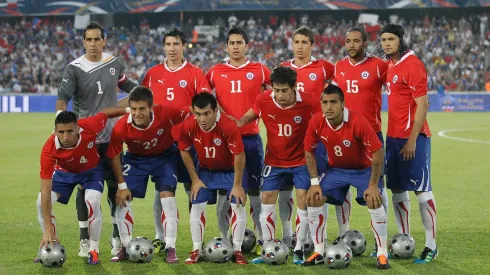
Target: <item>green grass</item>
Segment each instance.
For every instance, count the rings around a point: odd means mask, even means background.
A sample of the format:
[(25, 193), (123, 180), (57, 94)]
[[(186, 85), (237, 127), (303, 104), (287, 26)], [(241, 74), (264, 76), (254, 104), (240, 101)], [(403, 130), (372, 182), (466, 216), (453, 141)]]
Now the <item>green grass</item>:
[[(101, 266), (89, 266), (78, 255), (78, 227), (73, 196), (67, 206), (59, 204), (54, 206), (60, 238), (67, 249), (68, 259), (62, 268), (48, 269), (32, 262), (42, 235), (37, 219), (36, 200), (39, 189), (39, 153), (46, 139), (50, 135), (54, 118), (52, 114), (0, 114), (1, 130), (0, 157), (2, 196), (0, 203), (0, 228), (1, 232), (0, 274), (136, 274), (140, 275), (161, 273), (170, 274), (259, 274), (320, 274), (327, 271), (325, 266), (306, 268), (294, 266), (290, 263), (280, 266), (249, 265), (241, 268), (231, 263), (221, 264), (203, 263), (191, 266), (182, 263), (192, 247), (186, 198), (183, 188), (179, 186), (177, 197), (180, 211), (180, 219), (177, 248), (181, 264), (171, 265), (162, 262), (162, 256), (157, 256), (150, 264), (110, 263), (110, 236), (112, 228), (109, 210), (104, 198), (102, 205), (104, 218), (101, 241)], [(429, 113), (429, 121), (434, 136), (432, 142), (432, 181), (437, 202), (438, 234), (437, 241), (440, 255), (431, 265), (415, 266), (409, 261), (391, 260), (392, 269), (383, 274), (488, 274), (490, 269), (488, 244), (490, 224), (487, 195), (490, 188), (490, 157), (490, 144), (451, 140), (437, 136), (437, 131), (451, 129), (478, 129), (447, 134), (456, 137), (479, 140), (490, 140), (490, 121), (487, 113)], [(149, 187), (150, 192), (145, 200), (138, 200), (133, 203), (135, 220), (134, 235), (154, 238), (152, 211), (153, 191)], [(350, 227), (360, 230), (367, 236), (369, 250), (373, 244), (369, 223), (370, 217), (365, 207), (353, 206)], [(420, 220), (416, 198), (411, 193), (412, 209), (412, 234), (417, 243), (417, 255), (423, 247), (425, 235)], [(365, 256), (353, 259), (349, 268), (340, 273), (374, 274), (378, 272), (375, 268), (375, 260)], [(218, 235), (215, 208), (210, 206), (207, 213), (208, 221), (205, 235), (207, 239)], [(330, 207), (330, 218), (328, 222), (328, 237), (330, 241), (338, 235), (334, 207)], [(393, 212), (390, 208), (389, 217), (389, 235), (396, 233)], [(248, 222), (250, 228), (252, 223), (249, 217)]]

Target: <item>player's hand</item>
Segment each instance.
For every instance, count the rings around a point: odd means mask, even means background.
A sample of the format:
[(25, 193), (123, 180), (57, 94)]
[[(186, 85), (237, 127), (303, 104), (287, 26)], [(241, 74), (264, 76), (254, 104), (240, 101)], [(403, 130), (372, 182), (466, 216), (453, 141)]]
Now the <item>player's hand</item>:
[(132, 196), (130, 191), (127, 187), (126, 189), (118, 189), (116, 195), (116, 204), (122, 208), (127, 206), (126, 202), (132, 200)]
[(323, 196), (321, 186), (317, 185), (312, 185), (307, 192), (306, 197), (306, 201), (308, 206), (310, 206), (315, 205), (315, 201), (317, 201), (321, 200), (322, 196)]
[(415, 158), (416, 142), (417, 141), (412, 141), (409, 139), (405, 144), (400, 152), (403, 156), (404, 161), (410, 161)]
[(196, 200), (200, 189), (203, 188), (207, 188), (207, 187), (199, 178), (198, 180), (192, 181), (191, 192), (191, 198), (193, 201)]
[(367, 204), (369, 209), (375, 209), (379, 208), (382, 204), (382, 200), (380, 191), (377, 185), (369, 185), (367, 189), (365, 191), (363, 195), (363, 197)]
[(43, 234), (40, 245), (40, 249), (44, 247), (48, 247), (48, 245), (51, 247), (53, 247), (55, 242), (61, 243), (57, 236), (56, 235), (52, 230), (45, 230), (45, 232)]
[(229, 200), (231, 201), (233, 196), (234, 197), (235, 197), (237, 205), (242, 204), (244, 207), (246, 203), (246, 195), (243, 187), (241, 186), (234, 186), (231, 191), (230, 193)]

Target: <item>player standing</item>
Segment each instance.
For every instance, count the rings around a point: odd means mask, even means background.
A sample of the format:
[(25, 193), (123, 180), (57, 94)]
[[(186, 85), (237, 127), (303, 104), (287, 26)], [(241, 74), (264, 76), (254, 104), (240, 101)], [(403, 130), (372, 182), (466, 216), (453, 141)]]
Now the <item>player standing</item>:
[[(348, 56), (336, 63), (334, 77), (332, 82), (345, 92), (345, 105), (349, 110), (353, 110), (367, 119), (373, 129), (379, 138), (382, 144), (384, 144), (383, 134), (381, 128), (382, 86), (386, 81), (386, 77), (388, 66), (386, 62), (365, 52), (367, 45), (367, 34), (363, 29), (357, 28), (352, 28), (346, 34), (345, 46)], [(344, 203), (342, 207), (337, 207), (336, 212), (339, 223), (339, 236), (342, 236), (349, 229), (350, 211), (350, 203), (348, 208), (343, 207), (348, 205)], [(382, 192), (383, 205), (387, 214), (388, 208), (388, 203), (387, 192)], [(376, 245), (371, 254), (372, 257), (376, 257)]]
[[(179, 108), (185, 107), (188, 109), (191, 105), (192, 97), (198, 93), (210, 91), (209, 85), (201, 69), (198, 68), (185, 60), (183, 54), (186, 47), (186, 39), (182, 31), (177, 28), (173, 28), (163, 34), (163, 47), (166, 58), (162, 63), (154, 66), (147, 72), (141, 84), (150, 88), (154, 94), (154, 103), (164, 106), (173, 106)], [(160, 193), (156, 192), (153, 206), (156, 235), (153, 245), (155, 246), (155, 252), (158, 253), (162, 248), (161, 244), (164, 237), (164, 230), (161, 219), (163, 217)], [(182, 182), (189, 198), (189, 207), (191, 206), (190, 201), (190, 192), (191, 180), (179, 154), (178, 153), (177, 172), (178, 182)], [(172, 128), (172, 135), (176, 146), (179, 138), (181, 125), (179, 124)], [(189, 152), (195, 157), (195, 152), (193, 149)]]
[[(125, 67), (119, 59), (102, 51), (106, 43), (104, 28), (95, 22), (90, 22), (83, 31), (83, 44), (87, 53), (68, 64), (64, 72), (63, 77), (58, 93), (58, 99), (56, 103), (57, 113), (66, 109), (69, 101), (73, 99), (73, 110), (78, 118), (85, 118), (93, 115), (105, 108), (117, 105), (117, 96), (118, 88), (128, 92), (137, 85), (129, 80), (124, 73)], [(104, 178), (108, 186), (108, 202), (110, 206), (113, 226), (111, 255), (116, 255), (121, 246), (117, 224), (115, 218), (115, 196), (117, 189), (117, 184), (111, 170), (106, 154), (112, 129), (117, 119), (109, 119), (105, 129), (99, 135), (96, 142), (99, 152), (101, 164), (105, 171)], [(79, 256), (84, 257), (88, 256), (89, 243), (88, 214), (84, 198), (84, 190), (79, 188), (76, 197), (76, 205), (80, 231), (80, 241)], [(124, 100), (120, 105), (127, 105)]]
[[(63, 204), (67, 204), (74, 189), (78, 183), (84, 190), (84, 206), (90, 214), (88, 217), (90, 234), (88, 258), (88, 265), (100, 264), (99, 255), (99, 243), (102, 224), (102, 214), (100, 208), (104, 177), (104, 170), (100, 163), (99, 153), (96, 144), (96, 140), (105, 129), (109, 119), (126, 114), (125, 108), (107, 108), (94, 116), (78, 120), (75, 113), (68, 111), (62, 111), (56, 116), (54, 133), (48, 139), (42, 149), (40, 165), (41, 190), (37, 200), (38, 218), (43, 234), (40, 247), (46, 246), (54, 241), (60, 242), (56, 235), (57, 230), (55, 217), (52, 212), (52, 205), (57, 201)], [(35, 262), (40, 261), (36, 258)]]
[(425, 248), (414, 262), (418, 264), (430, 263), (437, 256), (436, 235), (436, 204), (432, 189), (430, 178), (431, 134), (426, 118), (428, 110), (427, 83), (427, 73), (424, 65), (414, 54), (403, 41), (404, 30), (401, 25), (387, 24), (381, 29), (381, 46), (384, 53), (389, 59), (389, 68), (387, 78), (388, 108), (388, 129), (386, 143), (386, 164), (387, 186), (392, 192), (392, 200), (399, 232), (410, 234), (410, 201), (408, 191), (414, 191), (418, 199), (420, 212), (426, 235)]
[[(178, 263), (175, 246), (177, 236), (178, 214), (175, 193), (177, 181), (177, 157), (179, 153), (174, 144), (174, 140), (171, 133), (173, 126), (183, 121), (188, 112), (170, 107), (165, 107), (153, 104), (153, 95), (151, 90), (144, 86), (138, 86), (131, 91), (129, 97), (130, 113), (118, 120), (113, 130), (107, 155), (111, 160), (111, 166), (118, 183), (116, 216), (122, 244), (122, 248), (116, 257), (112, 259), (113, 263), (126, 260), (126, 248), (132, 237), (133, 218), (131, 203), (132, 198), (145, 198), (149, 176), (155, 184), (155, 189), (159, 194), (162, 210), (162, 224), (165, 229), (166, 263)], [(121, 164), (120, 155), (123, 150), (124, 142), (127, 146), (127, 151), (124, 155), (124, 165)]]
[[(294, 264), (301, 264), (304, 260), (303, 246), (308, 232), (308, 224), (306, 206), (306, 193), (310, 185), (309, 176), (304, 155), (303, 143), (308, 123), (313, 114), (313, 108), (318, 104), (311, 94), (301, 93), (296, 90), (296, 72), (289, 67), (276, 67), (271, 74), (272, 90), (259, 94), (253, 106), (236, 124), (240, 127), (256, 120), (261, 117), (267, 130), (267, 142), (264, 166), (262, 177), (263, 181), (261, 187), (262, 211), (260, 216), (264, 242), (275, 240), (276, 216), (276, 204), (281, 187), (288, 183), (288, 177), (292, 179), (296, 188), (297, 212), (297, 240), (294, 250)], [(262, 257), (253, 259), (253, 263), (263, 263)]]
[[(206, 219), (205, 209), (208, 201), (214, 201), (218, 190), (224, 190), (231, 202), (232, 214), (232, 234), (234, 254), (232, 260), (238, 264), (244, 264), (248, 263), (241, 250), (246, 224), (246, 211), (244, 207), (246, 203), (246, 194), (242, 182), (245, 163), (245, 156), (243, 144), (239, 129), (234, 122), (222, 114), (217, 108), (217, 102), (214, 96), (208, 93), (202, 93), (193, 97), (192, 104), (194, 116), (185, 120), (181, 129), (179, 148), (185, 165), (192, 179), (191, 196), (193, 204), (190, 215), (190, 223), (193, 245), (193, 249), (185, 264), (195, 264), (200, 260)], [(199, 161), (199, 167), (196, 172), (195, 164), (189, 150), (194, 145)]]
[[(323, 113), (316, 113), (309, 123), (304, 143), (306, 161), (311, 179), (311, 185), (307, 195), (309, 227), (312, 233), (316, 252), (308, 258), (302, 265), (307, 266), (325, 263), (324, 254), (325, 249), (322, 235), (324, 231), (325, 223), (321, 207), (325, 203), (340, 205), (344, 202), (345, 196), (350, 186), (356, 187), (357, 191), (356, 201), (363, 206), (367, 203), (371, 217), (371, 226), (378, 246), (377, 269), (389, 269), (386, 244), (387, 240), (387, 217), (382, 203), (381, 192), (384, 192), (381, 180), (381, 175), (384, 159), (382, 144), (369, 124), (361, 115), (344, 107), (344, 98), (342, 90), (337, 86), (330, 84), (325, 89), (321, 98), (322, 109)], [(320, 183), (317, 171), (314, 154), (318, 141), (323, 142), (328, 151), (329, 161), (329, 168)]]
[[(334, 72), (334, 65), (327, 61), (322, 59), (317, 59), (311, 55), (315, 43), (314, 38), (315, 34), (312, 30), (306, 27), (300, 27), (293, 32), (293, 50), (294, 58), (280, 65), (290, 67), (297, 72), (297, 89), (298, 91), (312, 94), (318, 103), (325, 86), (328, 80), (332, 79)], [(315, 150), (315, 154), (317, 162), (318, 173), (321, 175), (327, 170), (328, 157), (325, 148), (320, 141)], [(283, 235), (290, 236), (292, 227), (290, 220), (285, 220), (289, 216), (293, 213), (288, 213), (289, 209), (292, 212), (293, 207), (283, 207), (284, 204), (279, 203), (283, 228)], [(282, 198), (287, 201), (292, 195), (292, 191), (281, 191)], [(346, 197), (345, 205), (336, 207), (339, 208), (350, 206), (351, 195), (350, 191)], [(314, 107), (314, 113), (321, 111), (321, 104), (317, 103)], [(325, 204), (323, 210), (324, 217), (328, 217), (328, 205)], [(339, 231), (342, 231), (343, 223), (341, 219), (339, 222)], [(328, 237), (325, 233), (325, 239)]]
[[(206, 75), (211, 87), (215, 89), (216, 98), (225, 113), (230, 116), (239, 119), (251, 108), (256, 98), (265, 88), (269, 84), (270, 78), (270, 72), (268, 68), (261, 64), (248, 60), (246, 56), (249, 40), (247, 33), (242, 28), (234, 26), (228, 32), (226, 41), (229, 58), (226, 58), (224, 63), (216, 65), (209, 70)], [(246, 166), (243, 184), (248, 193), (250, 200), (250, 212), (259, 235), (256, 253), (261, 253), (261, 243), (262, 235), (260, 221), (261, 204), (259, 188), (264, 156), (262, 140), (259, 131), (258, 119), (240, 128), (242, 134), (246, 160)], [(218, 196), (218, 200), (217, 211), (221, 237), (226, 238), (227, 233), (229, 226), (229, 206), (228, 202), (225, 198), (226, 194), (221, 192)]]

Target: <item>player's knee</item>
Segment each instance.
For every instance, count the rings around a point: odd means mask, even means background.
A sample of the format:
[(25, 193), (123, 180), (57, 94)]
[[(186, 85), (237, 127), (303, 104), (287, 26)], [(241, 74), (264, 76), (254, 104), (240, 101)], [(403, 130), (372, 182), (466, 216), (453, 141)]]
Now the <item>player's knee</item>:
[(87, 189), (85, 193), (85, 198), (87, 205), (87, 207), (93, 211), (94, 212), (100, 212), (100, 203), (102, 195), (102, 193), (98, 191), (90, 189)]
[(297, 207), (302, 210), (306, 210), (306, 190), (303, 190), (297, 189), (296, 194)]
[(315, 199), (310, 199), (307, 204), (308, 207), (321, 207), (327, 202), (323, 199), (319, 199), (321, 200)]
[(276, 191), (263, 191), (261, 195), (261, 200), (262, 204), (275, 204), (277, 200), (278, 194), (280, 192)]
[(218, 192), (219, 195), (222, 196), (226, 196), (227, 194), (227, 190), (223, 189), (219, 189)]
[(260, 190), (255, 188), (249, 188), (247, 192), (249, 196), (259, 196), (260, 194)]
[(160, 198), (166, 198), (175, 197), (175, 193), (170, 191), (161, 191), (160, 194)]
[(191, 189), (191, 187), (192, 183), (190, 182), (185, 182), (183, 183), (185, 191), (190, 191)]
[(398, 194), (406, 192), (405, 190), (399, 189), (390, 189), (393, 194)]
[(294, 187), (294, 185), (290, 184), (284, 186), (279, 190), (282, 191), (292, 191)]

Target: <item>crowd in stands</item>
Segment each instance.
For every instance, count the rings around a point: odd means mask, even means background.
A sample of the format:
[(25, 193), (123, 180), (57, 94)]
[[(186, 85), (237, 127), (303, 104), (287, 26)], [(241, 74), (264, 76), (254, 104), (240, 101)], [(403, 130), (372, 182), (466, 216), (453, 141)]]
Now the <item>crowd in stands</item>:
[[(485, 84), (490, 82), (490, 30), (487, 15), (473, 15), (455, 20), (447, 20), (443, 16), (429, 19), (428, 17), (408, 20), (394, 15), (389, 20), (403, 25), (406, 29), (405, 40), (426, 65), (429, 77), (429, 90), (460, 91), (485, 91)], [(84, 54), (81, 32), (74, 29), (72, 21), (56, 21), (44, 18), (40, 20), (22, 20), (14, 24), (4, 22), (0, 23), (0, 53), (1, 59), (0, 82), (0, 91), (23, 93), (56, 94), (61, 81), (64, 69), (69, 62)], [(188, 47), (185, 54), (187, 60), (206, 71), (227, 56), (225, 41), (225, 34), (230, 25), (238, 24), (247, 29), (250, 39), (248, 55), (250, 59), (261, 62), (271, 69), (281, 62), (292, 58), (292, 32), (300, 26), (307, 25), (317, 33), (313, 56), (326, 59), (334, 63), (345, 56), (343, 44), (346, 31), (357, 23), (343, 20), (334, 22), (317, 22), (305, 15), (280, 19), (273, 15), (267, 20), (240, 17), (232, 14), (229, 18), (213, 18), (209, 23), (200, 18), (186, 22), (183, 28), (191, 41), (193, 25), (220, 25), (220, 37), (203, 43), (193, 43), (192, 48)], [(174, 25), (170, 23), (151, 28), (143, 20), (140, 25), (130, 28), (118, 27), (107, 29), (107, 43), (104, 51), (112, 54), (122, 59), (126, 66), (126, 75), (132, 79), (139, 81), (150, 67), (161, 62), (164, 58), (161, 39), (164, 32)], [(365, 26), (369, 36), (368, 52), (379, 55), (379, 31), (384, 22), (379, 22), (377, 26)]]

